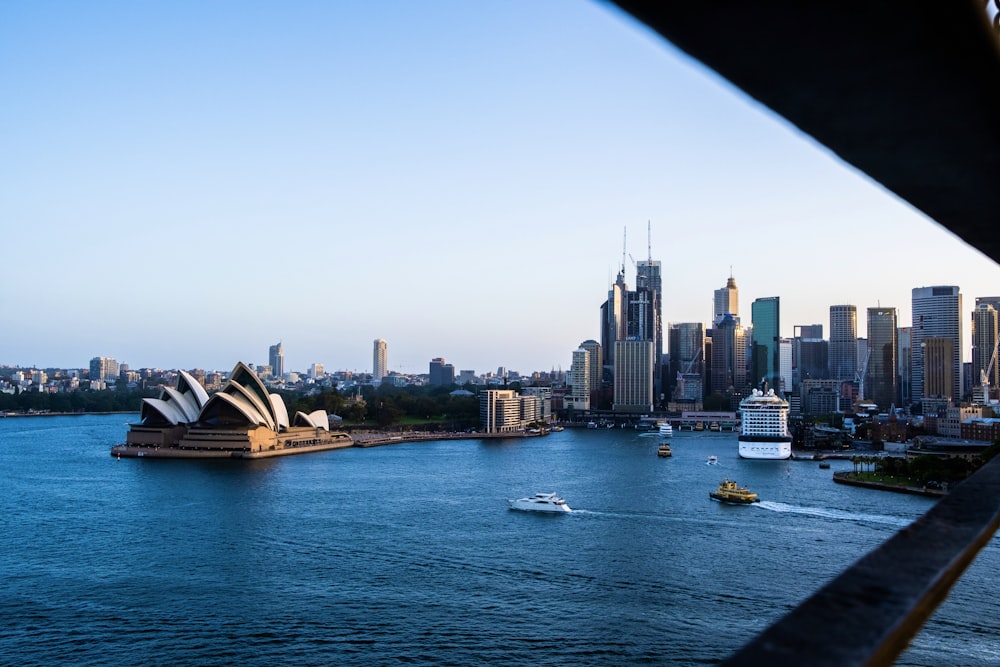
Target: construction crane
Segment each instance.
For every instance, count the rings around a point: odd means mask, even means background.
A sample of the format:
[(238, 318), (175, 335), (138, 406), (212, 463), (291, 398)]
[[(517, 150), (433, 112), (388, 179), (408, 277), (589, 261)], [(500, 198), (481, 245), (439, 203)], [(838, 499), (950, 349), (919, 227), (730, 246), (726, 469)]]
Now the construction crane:
[(997, 346), (995, 345), (990, 361), (985, 369), (980, 369), (980, 389), (982, 396), (979, 402), (984, 404), (988, 402), (989, 398), (989, 389), (990, 385), (989, 378), (992, 372), (993, 367), (996, 361), (997, 355)]
[[(678, 371), (677, 378), (676, 377), (678, 390), (675, 390), (675, 394), (684, 395), (686, 388), (686, 377), (693, 375), (692, 369), (704, 350), (698, 349), (696, 353), (683, 372)], [(700, 381), (701, 375), (699, 372), (698, 378)]]
[(858, 398), (859, 402), (864, 400), (864, 390), (865, 380), (871, 352), (871, 348), (869, 347), (866, 352), (866, 354), (861, 368), (856, 375), (856, 381), (859, 387)]

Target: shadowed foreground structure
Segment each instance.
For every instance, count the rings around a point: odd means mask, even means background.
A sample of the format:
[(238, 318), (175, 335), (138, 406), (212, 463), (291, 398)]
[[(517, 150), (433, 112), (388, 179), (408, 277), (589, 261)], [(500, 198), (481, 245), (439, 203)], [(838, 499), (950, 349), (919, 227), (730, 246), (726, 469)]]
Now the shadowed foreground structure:
[[(779, 0), (750, 3), (655, 2), (650, 0), (616, 0), (617, 5), (805, 132), (841, 158), (993, 260), (1000, 261), (1000, 237), (994, 232), (1000, 212), (1000, 48), (983, 2), (969, 0), (893, 3), (850, 0), (830, 4)], [(920, 519), (858, 562), (729, 659), (726, 665), (884, 665), (895, 660), (1000, 525), (1000, 461), (991, 461)]]

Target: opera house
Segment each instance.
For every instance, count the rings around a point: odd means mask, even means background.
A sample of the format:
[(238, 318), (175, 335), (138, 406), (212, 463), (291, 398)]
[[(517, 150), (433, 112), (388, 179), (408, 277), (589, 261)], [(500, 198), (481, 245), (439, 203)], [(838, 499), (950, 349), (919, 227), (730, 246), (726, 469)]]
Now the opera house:
[(259, 458), (317, 451), (351, 446), (354, 442), (347, 433), (330, 431), (327, 412), (320, 410), (307, 414), (298, 411), (290, 421), (282, 396), (269, 392), (256, 374), (242, 361), (232, 371), (225, 386), (211, 397), (188, 372), (180, 371), (177, 387), (163, 389), (160, 398), (143, 398), (139, 423), (131, 424), (125, 444), (112, 446), (111, 456), (171, 458)]

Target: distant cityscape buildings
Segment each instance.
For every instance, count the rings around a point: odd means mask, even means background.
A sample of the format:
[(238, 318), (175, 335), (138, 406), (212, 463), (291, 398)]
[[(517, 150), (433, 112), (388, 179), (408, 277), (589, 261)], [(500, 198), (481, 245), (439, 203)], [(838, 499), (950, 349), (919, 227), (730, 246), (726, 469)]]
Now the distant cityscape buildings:
[[(635, 262), (635, 290), (627, 285), (625, 258), (599, 309), (598, 340), (587, 338), (570, 352), (570, 367), (522, 374), (500, 365), (495, 372), (458, 371), (441, 356), (430, 359), (426, 373), (389, 372), (386, 339), (373, 339), (371, 373), (326, 370), (323, 363), (314, 362), (303, 371), (286, 368), (282, 342), (269, 346), (267, 364), (240, 366), (240, 374), (251, 372), (268, 388), (333, 387), (352, 400), (363, 400), (362, 387), (422, 385), (451, 388), (457, 396), (477, 396), (483, 425), (491, 433), (511, 432), (558, 417), (597, 422), (617, 416), (632, 421), (706, 410), (735, 412), (753, 388), (770, 388), (789, 399), (793, 414), (816, 415), (909, 411), (941, 424), (940, 432), (959, 433), (966, 404), (997, 405), (1000, 385), (1000, 296), (977, 296), (973, 310), (963, 312), (963, 298), (958, 286), (944, 285), (912, 288), (912, 324), (901, 327), (897, 308), (878, 305), (865, 307), (866, 336), (859, 336), (856, 304), (829, 305), (829, 336), (825, 338), (825, 324), (794, 324), (791, 338), (782, 337), (781, 300), (777, 295), (752, 300), (748, 326), (740, 319), (738, 287), (731, 269), (723, 287), (713, 290), (712, 322), (666, 322), (663, 317), (663, 266), (650, 255), (647, 259)], [(0, 393), (102, 390), (117, 386), (152, 388), (171, 382), (196, 382), (209, 391), (220, 390), (226, 381), (225, 373), (192, 369), (183, 372), (132, 368), (109, 357), (90, 358), (89, 368), (72, 370), (25, 368), (0, 370)], [(970, 327), (971, 349), (963, 349), (963, 321)], [(239, 386), (256, 387), (256, 381), (241, 382)], [(971, 363), (961, 361), (971, 351)]]

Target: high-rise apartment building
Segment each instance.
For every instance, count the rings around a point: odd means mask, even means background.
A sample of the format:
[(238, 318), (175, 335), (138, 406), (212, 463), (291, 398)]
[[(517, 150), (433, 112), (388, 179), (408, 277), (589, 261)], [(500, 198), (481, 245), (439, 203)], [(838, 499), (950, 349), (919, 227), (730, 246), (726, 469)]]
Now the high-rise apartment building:
[(590, 360), (590, 352), (582, 346), (572, 353), (572, 358), (569, 381), (570, 387), (570, 393), (566, 400), (567, 406), (572, 409), (586, 411), (590, 409), (591, 384), (589, 375), (592, 367)]
[(972, 372), (974, 384), (982, 385), (984, 379), (987, 386), (996, 388), (1000, 379), (1000, 371), (997, 360), (998, 334), (998, 312), (995, 306), (991, 303), (977, 299), (977, 305), (972, 314)]
[(739, 314), (738, 291), (734, 278), (731, 274), (725, 287), (715, 290), (713, 303), (714, 307), (713, 317), (712, 319), (713, 327), (718, 325), (721, 320), (725, 315), (730, 314), (738, 318)]
[(654, 342), (650, 340), (623, 340), (616, 342), (614, 372), (613, 410), (621, 412), (649, 412), (653, 410), (654, 396), (653, 380), (654, 366)]
[(373, 366), (372, 381), (374, 385), (379, 385), (388, 372), (387, 347), (387, 341), (380, 338), (373, 341)]
[(283, 377), (285, 372), (284, 363), (284, 359), (282, 343), (279, 342), (269, 347), (269, 365), (271, 366), (273, 375), (279, 379)]
[(91, 359), (89, 364), (90, 378), (93, 381), (113, 381), (117, 379), (119, 374), (119, 364), (114, 358), (96, 357)]
[(479, 391), (480, 401), (480, 420), (485, 433), (498, 433), (516, 431), (522, 429), (520, 398), (514, 390), (500, 389), (491, 389)]
[(752, 303), (751, 364), (751, 374), (750, 379), (752, 387), (761, 388), (766, 381), (768, 389), (774, 389), (776, 393), (782, 393), (779, 349), (780, 333), (780, 304), (779, 297), (756, 298)]
[[(589, 366), (588, 375), (591, 393), (599, 391), (600, 389), (603, 376), (603, 363), (602, 346), (597, 342), (591, 339), (588, 339), (580, 344), (580, 347), (588, 352), (588, 362)], [(591, 400), (596, 400), (592, 395)]]
[(868, 353), (867, 373), (865, 380), (865, 398), (874, 401), (882, 411), (886, 411), (898, 401), (898, 350), (897, 313), (895, 308), (881, 307), (867, 309)]
[[(913, 403), (921, 403), (925, 396), (949, 396), (951, 401), (960, 401), (963, 395), (962, 352), (962, 296), (957, 286), (933, 286), (912, 288), (912, 301), (911, 372), (912, 378), (911, 389)], [(951, 340), (952, 362), (949, 377), (952, 384), (951, 388), (938, 394), (929, 392), (926, 387), (926, 372), (924, 340), (931, 337)]]
[(829, 359), (829, 377), (834, 380), (841, 381), (854, 381), (858, 369), (857, 360), (857, 316), (856, 305), (831, 305), (830, 310), (830, 336), (828, 353)]

